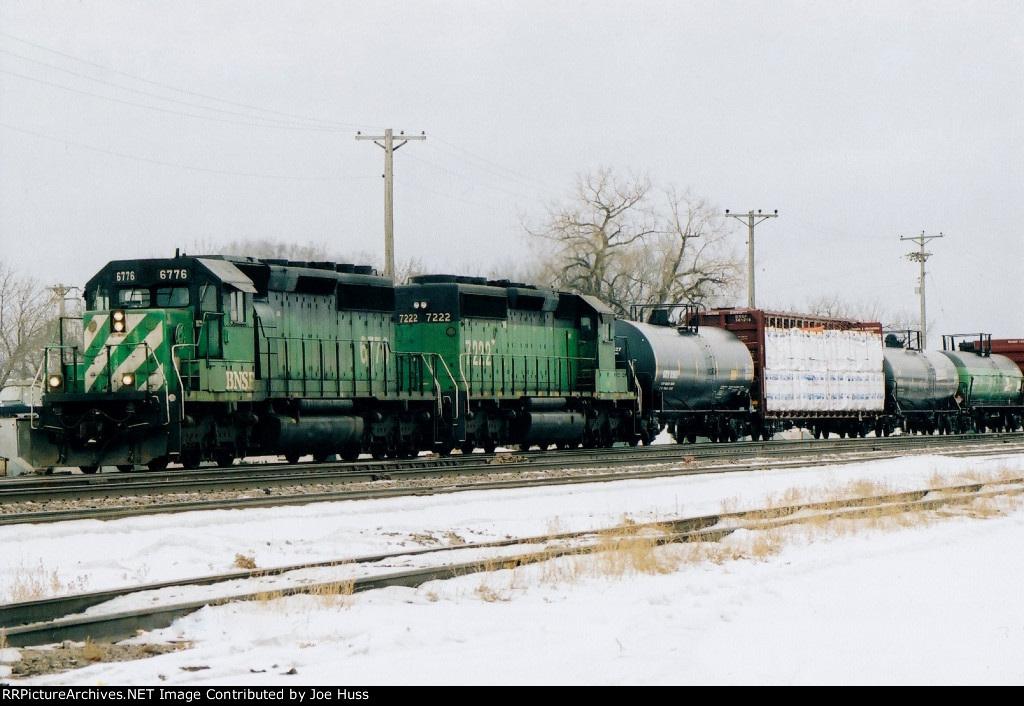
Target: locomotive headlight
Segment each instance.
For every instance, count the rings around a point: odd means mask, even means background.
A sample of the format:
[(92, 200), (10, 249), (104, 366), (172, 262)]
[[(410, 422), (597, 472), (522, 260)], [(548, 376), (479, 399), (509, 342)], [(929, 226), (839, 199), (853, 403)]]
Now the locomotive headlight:
[(112, 314), (112, 329), (114, 332), (121, 333), (125, 331), (125, 315), (123, 311), (114, 311)]
[(417, 301), (413, 303), (413, 308), (415, 309), (419, 309), (420, 307), (420, 302)]
[(48, 386), (51, 391), (55, 391), (59, 390), (62, 386), (63, 380), (62, 376), (58, 374), (52, 374), (48, 376), (47, 382)]
[(121, 376), (120, 380), (123, 387), (134, 387), (135, 379), (134, 375), (130, 373), (126, 373)]

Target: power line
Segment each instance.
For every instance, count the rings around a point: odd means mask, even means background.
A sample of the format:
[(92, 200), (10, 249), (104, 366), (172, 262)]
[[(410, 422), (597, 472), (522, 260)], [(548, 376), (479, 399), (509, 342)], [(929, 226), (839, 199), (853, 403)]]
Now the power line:
[(309, 181), (348, 181), (365, 179), (369, 177), (313, 177), (236, 172), (201, 167), (180, 163), (167, 162), (104, 149), (84, 144), (53, 137), (36, 132), (12, 126), (1, 122), (0, 127), (54, 142), (97, 152), (130, 160), (188, 170), (221, 175), (282, 180)]
[(230, 105), (295, 119), (319, 122), (342, 128), (362, 127), (361, 125), (296, 115), (227, 100), (154, 81), (132, 74), (114, 69), (61, 52), (20, 38), (4, 32), (0, 32), (1, 36), (74, 61), (138, 81), (169, 90)]
[[(81, 95), (163, 113), (211, 121), (248, 126), (292, 130), (301, 130), (317, 132), (337, 132), (342, 128), (277, 125), (231, 120), (178, 111), (160, 107), (147, 105), (90, 92), (22, 74), (6, 69), (0, 69), (0, 73), (7, 74)], [(253, 120), (269, 120), (271, 119), (242, 115)], [(190, 106), (205, 110), (213, 110), (200, 106)], [(171, 100), (151, 95), (151, 97), (163, 100)]]

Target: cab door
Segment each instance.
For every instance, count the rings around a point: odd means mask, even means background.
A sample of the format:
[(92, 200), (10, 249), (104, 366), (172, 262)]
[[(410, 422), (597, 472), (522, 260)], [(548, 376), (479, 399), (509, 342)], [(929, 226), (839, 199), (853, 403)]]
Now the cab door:
[(196, 339), (197, 347), (197, 358), (220, 358), (223, 354), (222, 338), (224, 323), (224, 314), (220, 309), (220, 298), (218, 288), (214, 283), (199, 284), (199, 301), (198, 314), (196, 319), (197, 331)]

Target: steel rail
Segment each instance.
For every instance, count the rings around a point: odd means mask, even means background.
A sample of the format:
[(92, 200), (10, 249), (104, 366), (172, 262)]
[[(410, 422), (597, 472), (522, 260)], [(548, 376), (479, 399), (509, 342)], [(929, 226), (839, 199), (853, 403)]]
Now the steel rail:
[[(376, 559), (417, 554), (443, 554), (499, 547), (542, 545), (546, 548), (510, 555), (502, 555), (462, 562), (451, 562), (397, 572), (254, 591), (245, 591), (221, 597), (105, 614), (63, 616), (28, 624), (5, 627), (1, 630), (11, 647), (27, 647), (61, 642), (65, 640), (115, 642), (135, 635), (138, 631), (165, 628), (178, 618), (205, 607), (237, 601), (259, 600), (303, 594), (319, 594), (350, 589), (352, 593), (392, 586), (417, 587), (425, 582), (544, 561), (571, 554), (591, 553), (602, 550), (601, 537), (637, 534), (638, 530), (653, 529), (662, 533), (651, 540), (657, 543), (717, 541), (738, 530), (765, 530), (793, 524), (836, 519), (854, 519), (876, 514), (882, 509), (901, 512), (933, 510), (949, 505), (969, 503), (980, 498), (1024, 494), (1024, 476), (989, 483), (983, 482), (902, 492), (837, 501), (811, 503), (775, 508), (755, 509), (556, 535), (522, 538), (491, 543), (381, 555)], [(165, 584), (174, 586), (203, 585), (228, 578), (207, 577)], [(63, 610), (88, 597), (69, 597), (62, 608), (58, 598), (49, 604), (54, 610)], [(90, 595), (119, 596), (146, 590), (147, 586)], [(372, 560), (367, 557), (362, 559), (345, 559), (321, 565), (332, 566)], [(582, 540), (560, 546), (546, 547), (550, 542), (567, 539)], [(20, 615), (39, 617), (39, 607), (35, 612), (26, 609)], [(17, 608), (13, 607), (8, 617), (15, 615)]]

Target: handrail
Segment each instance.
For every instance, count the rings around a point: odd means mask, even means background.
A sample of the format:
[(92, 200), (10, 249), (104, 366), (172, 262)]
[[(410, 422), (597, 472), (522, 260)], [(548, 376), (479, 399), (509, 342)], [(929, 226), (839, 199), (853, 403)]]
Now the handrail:
[[(184, 412), (185, 402), (185, 387), (178, 364), (179, 360), (175, 353), (176, 349), (190, 346), (194, 348), (198, 349), (198, 343), (181, 343), (177, 344), (172, 344), (171, 350), (172, 354), (172, 364), (174, 368), (179, 385), (180, 401), (180, 420), (184, 420), (185, 416)], [(169, 418), (169, 394), (167, 403), (168, 409), (168, 420)]]
[[(442, 355), (435, 353), (423, 354), (425, 353), (419, 353), (420, 356), (429, 355), (439, 360), (452, 383), (453, 388), (456, 392), (453, 402), (453, 418), (458, 420), (459, 416), (458, 383), (447, 364), (447, 362)], [(438, 380), (437, 384), (438, 396), (438, 404), (440, 410), (442, 397), (440, 393), (440, 384)], [(469, 393), (468, 384), (466, 388), (467, 400), (468, 400)], [(436, 371), (432, 370), (432, 375), (437, 379)]]
[(630, 359), (628, 362), (629, 369), (632, 374), (637, 400), (637, 409), (641, 417), (644, 411), (643, 406), (643, 399), (642, 390), (635, 368), (636, 359)]
[[(324, 374), (325, 368), (322, 352), (323, 345), (353, 344), (353, 355), (364, 347), (367, 355), (365, 366), (367, 374), (365, 378), (356, 375), (354, 370), (351, 378), (353, 385), (361, 381), (369, 384), (371, 393), (374, 381), (373, 372), (376, 348), (381, 348), (380, 356), (383, 362), (383, 381), (385, 394), (389, 383), (388, 370), (396, 366), (389, 364), (389, 358), (396, 356), (388, 339), (322, 338), (310, 338), (299, 336), (285, 336), (264, 336), (268, 346), (267, 355), (268, 368), (266, 375), (271, 384), (276, 377), (269, 368), (270, 348), (274, 347), (278, 348), (276, 355), (284, 375), (278, 379), (286, 381), (299, 380), (304, 386), (307, 381), (318, 380), (323, 391), (323, 384), (327, 379)], [(316, 345), (321, 349), (319, 378), (307, 376), (305, 366), (306, 349), (311, 345)], [(300, 376), (292, 378), (289, 363), (289, 342), (296, 342), (304, 359)], [(339, 394), (340, 384), (343, 380), (340, 366), (336, 370)], [(353, 395), (357, 393), (353, 386)]]
[[(464, 384), (468, 397), (473, 380), (472, 375), (466, 376), (466, 364), (468, 359), (470, 370), (479, 369), (483, 370), (490, 367), (492, 371), (496, 368), (495, 361), (511, 360), (514, 365), (515, 359), (520, 358), (526, 363), (533, 362), (537, 364), (536, 388), (539, 393), (540, 384), (539, 365), (540, 361), (547, 361), (548, 365), (546, 378), (549, 392), (552, 379), (550, 364), (553, 360), (560, 364), (564, 361), (568, 362), (569, 366), (565, 372), (572, 373), (572, 364), (576, 362), (576, 376), (582, 370), (584, 363), (593, 363), (596, 367), (597, 357), (584, 356), (542, 355), (503, 353), (493, 353), (489, 354), (466, 352), (461, 352), (459, 356), (459, 366), (460, 378)], [(523, 389), (524, 393), (528, 392), (527, 384), (529, 376), (528, 372), (524, 369)], [(487, 359), (487, 363), (473, 363), (471, 358)], [(516, 381), (513, 376), (511, 383), (514, 391)]]

